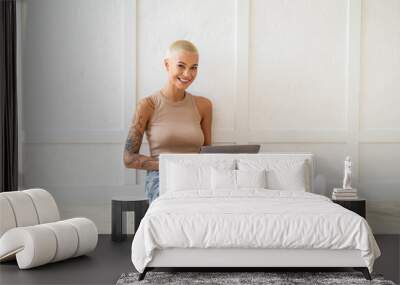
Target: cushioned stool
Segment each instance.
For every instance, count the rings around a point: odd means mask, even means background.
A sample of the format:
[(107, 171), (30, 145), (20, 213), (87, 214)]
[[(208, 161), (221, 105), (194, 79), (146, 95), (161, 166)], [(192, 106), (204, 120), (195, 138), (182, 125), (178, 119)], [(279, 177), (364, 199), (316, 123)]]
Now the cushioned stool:
[(95, 249), (98, 238), (98, 232), (94, 223), (90, 220), (86, 218), (76, 218), (60, 221), (60, 217), (57, 205), (50, 193), (42, 189), (29, 189), (29, 190), (0, 193), (0, 262), (16, 259), (20, 269), (26, 269), (42, 265), (48, 263), (55, 262), (69, 258), (83, 255)]

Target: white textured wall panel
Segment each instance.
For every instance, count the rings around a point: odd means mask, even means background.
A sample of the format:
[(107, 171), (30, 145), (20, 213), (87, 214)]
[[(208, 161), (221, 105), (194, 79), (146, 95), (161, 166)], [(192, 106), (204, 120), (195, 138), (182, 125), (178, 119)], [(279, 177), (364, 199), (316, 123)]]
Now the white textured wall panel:
[(400, 144), (362, 144), (360, 148), (360, 176), (361, 180), (359, 188), (360, 194), (367, 199), (367, 218), (375, 233), (387, 233), (398, 234), (400, 230), (400, 148)]
[(249, 128), (253, 130), (279, 129), (344, 129), (346, 122), (346, 45), (347, 1), (337, 1), (303, 0), (299, 1), (261, 0), (252, 0), (251, 5), (250, 74), (250, 96), (249, 100), (250, 120)]
[[(400, 143), (399, 91), (400, 87), (400, 2), (396, 0), (296, 0), (223, 0), (219, 1), (175, 0), (70, 0), (21, 0), (18, 13), (22, 23), (19, 35), (21, 59), (22, 128), (20, 134), (23, 149), (22, 164), (24, 187), (43, 187), (54, 195), (63, 217), (85, 216), (94, 220), (102, 233), (110, 233), (111, 197), (117, 195), (143, 195), (145, 171), (125, 170), (122, 161), (123, 145), (137, 100), (161, 88), (168, 78), (163, 65), (164, 54), (169, 44), (178, 39), (188, 39), (196, 44), (200, 52), (199, 76), (188, 91), (210, 98), (214, 105), (213, 144), (261, 143), (263, 152), (313, 152), (316, 159), (316, 191), (329, 196), (333, 188), (341, 185), (343, 177), (343, 161), (348, 154), (354, 158), (354, 184), (367, 200), (367, 218), (375, 233), (400, 233), (400, 181), (399, 177)], [(148, 145), (144, 142), (140, 153), (149, 154)]]
[(212, 100), (214, 108), (214, 129), (233, 129), (234, 119), (234, 103), (234, 75), (235, 66), (234, 55), (235, 50), (234, 41), (234, 1), (224, 0), (217, 1), (209, 0), (202, 1), (192, 0), (181, 1), (177, 0), (166, 1), (160, 0), (138, 1), (138, 80), (137, 89), (139, 98), (143, 98), (160, 89), (166, 83), (167, 75), (163, 65), (164, 55), (169, 45), (176, 40), (183, 39), (192, 41), (199, 48), (200, 58), (198, 72), (198, 77), (188, 91), (196, 95), (204, 96)]
[(82, 1), (78, 0), (67, 1), (61, 0), (37, 0), (24, 2), (24, 19), (25, 17), (23, 54), (24, 104), (23, 109), (25, 128), (27, 134), (45, 130), (100, 130), (121, 129), (123, 125), (123, 114), (121, 110), (123, 106), (123, 49), (124, 45), (122, 23), (123, 1), (93, 0)]
[[(396, 144), (361, 144), (360, 153), (361, 158), (360, 161), (362, 166), (360, 168), (360, 178), (363, 180), (395, 181), (400, 182), (400, 145)], [(400, 195), (400, 189), (399, 192)]]
[(393, 129), (400, 130), (400, 118), (399, 114), (400, 98), (400, 0), (392, 0), (378, 1), (365, 0), (363, 4), (364, 15), (362, 39), (363, 40), (362, 51), (362, 77), (361, 122), (361, 129)]
[(363, 142), (360, 146), (360, 192), (368, 199), (367, 210), (367, 216), (373, 230), (378, 233), (400, 233), (400, 141), (399, 137), (400, 123), (399, 108), (400, 102), (400, 1), (395, 0), (381, 1), (363, 0), (362, 43), (360, 54), (362, 59), (361, 80), (360, 113), (360, 127)]
[[(363, 185), (374, 185), (374, 188), (368, 187), (368, 189), (360, 189), (366, 197), (376, 200), (397, 200), (399, 212), (400, 210), (400, 144), (361, 144), (360, 149), (360, 178)], [(400, 211), (399, 213), (399, 220), (400, 218)]]
[(50, 185), (57, 186), (74, 186), (78, 185), (82, 186), (101, 185), (122, 185), (123, 164), (122, 157), (123, 149), (122, 145), (116, 144), (93, 144), (25, 144), (24, 180), (24, 184), (32, 186)]

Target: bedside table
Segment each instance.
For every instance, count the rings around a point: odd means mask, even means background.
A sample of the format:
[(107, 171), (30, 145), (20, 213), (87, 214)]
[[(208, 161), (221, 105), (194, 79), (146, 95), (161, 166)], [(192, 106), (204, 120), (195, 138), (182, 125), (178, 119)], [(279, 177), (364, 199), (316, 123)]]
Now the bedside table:
[(127, 235), (122, 233), (122, 216), (123, 212), (131, 211), (135, 211), (135, 231), (138, 229), (139, 225), (147, 210), (149, 205), (148, 199), (144, 197), (126, 196), (118, 196), (116, 197), (112, 197), (112, 214), (111, 212), (112, 220), (112, 241), (122, 241), (126, 239)]
[(366, 218), (366, 200), (364, 199), (344, 200), (336, 199), (332, 199), (333, 202), (340, 205), (345, 208), (354, 212), (361, 216), (361, 217)]

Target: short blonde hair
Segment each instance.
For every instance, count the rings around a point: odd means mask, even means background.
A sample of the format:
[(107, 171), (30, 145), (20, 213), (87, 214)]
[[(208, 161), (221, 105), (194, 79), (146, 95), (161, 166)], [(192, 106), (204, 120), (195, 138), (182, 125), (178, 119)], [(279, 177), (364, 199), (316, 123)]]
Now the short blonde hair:
[(195, 45), (191, 42), (186, 40), (178, 40), (174, 42), (169, 46), (169, 47), (166, 54), (166, 58), (170, 58), (169, 57), (176, 52), (181, 51), (185, 51), (194, 53), (198, 54), (198, 50)]

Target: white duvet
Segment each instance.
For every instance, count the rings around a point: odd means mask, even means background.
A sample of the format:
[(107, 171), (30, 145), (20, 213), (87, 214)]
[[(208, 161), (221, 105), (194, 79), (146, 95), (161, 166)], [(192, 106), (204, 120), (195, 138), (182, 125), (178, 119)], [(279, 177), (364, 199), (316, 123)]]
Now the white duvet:
[(359, 249), (367, 267), (372, 272), (374, 260), (380, 256), (380, 252), (369, 226), (365, 219), (354, 213), (334, 203), (324, 196), (305, 192), (252, 189), (241, 190), (232, 192), (220, 192), (217, 196), (195, 191), (187, 191), (166, 193), (154, 201), (141, 222), (132, 244), (132, 261), (136, 269), (141, 273), (152, 259), (154, 250), (168, 248), (275, 248), (330, 249)]

